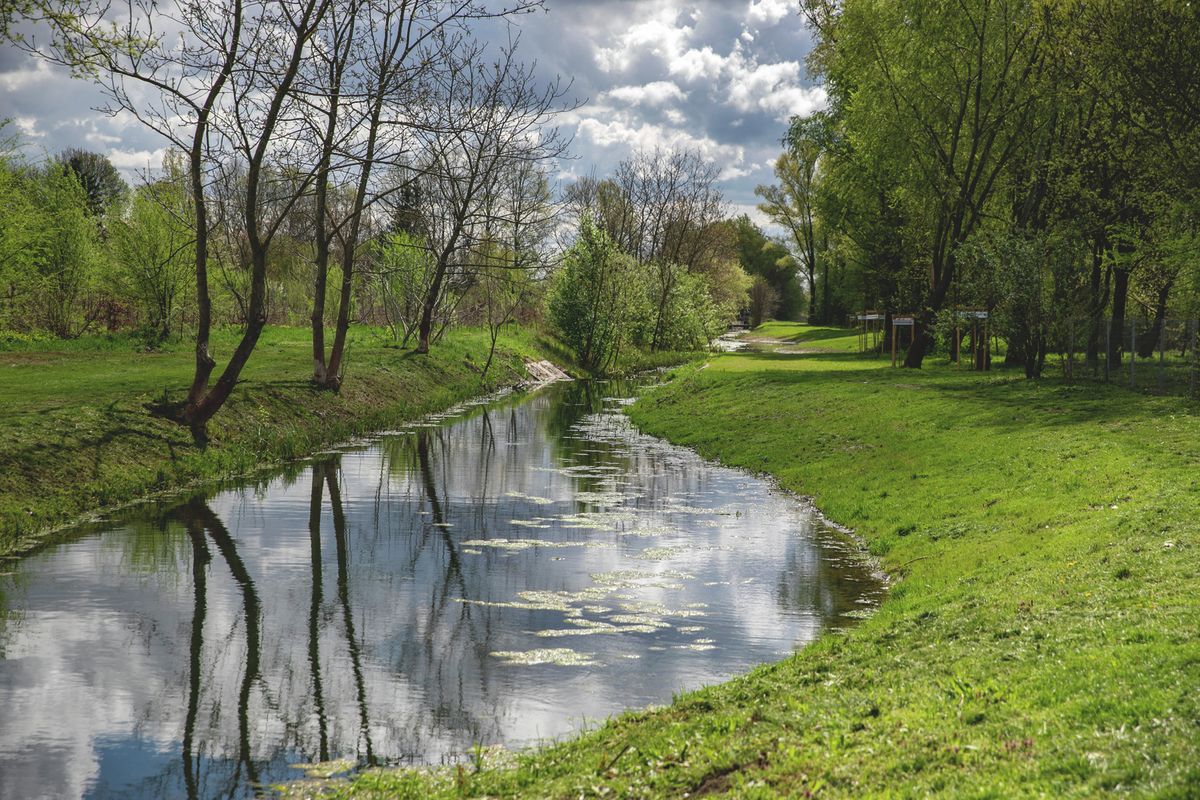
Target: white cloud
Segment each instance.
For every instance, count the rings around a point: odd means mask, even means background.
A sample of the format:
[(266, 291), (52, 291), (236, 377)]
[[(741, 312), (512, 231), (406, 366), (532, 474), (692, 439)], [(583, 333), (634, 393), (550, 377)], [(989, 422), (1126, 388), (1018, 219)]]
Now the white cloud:
[(792, 4), (789, 0), (751, 0), (748, 7), (747, 15), (749, 20), (768, 25), (775, 25), (794, 11)]
[(793, 115), (807, 115), (824, 107), (827, 97), (823, 87), (804, 87), (801, 81), (802, 68), (799, 62), (793, 61), (760, 64), (752, 57), (747, 58), (739, 48), (732, 53), (726, 65), (729, 81), (728, 97), (731, 104), (742, 112), (758, 111), (771, 114), (779, 121), (785, 121)]
[[(669, 5), (661, 5), (646, 18), (614, 36), (609, 44), (596, 48), (596, 62), (604, 72), (621, 72), (631, 69), (638, 59), (658, 60), (669, 75), (691, 85), (704, 83), (713, 88), (713, 96), (743, 113), (756, 112), (768, 114), (778, 121), (785, 121), (793, 115), (806, 115), (825, 106), (826, 96), (821, 88), (803, 86), (803, 65), (797, 60), (760, 63), (758, 55), (748, 51), (756, 37), (744, 28), (732, 42), (728, 55), (722, 55), (711, 45), (694, 46), (695, 27), (682, 22), (683, 10)], [(639, 86), (618, 86), (604, 95), (634, 105), (661, 106), (669, 100), (684, 101), (684, 91), (673, 81), (658, 80)], [(747, 21), (776, 23), (790, 13), (791, 7), (786, 0), (757, 0), (747, 7)]]
[(39, 128), (37, 119), (32, 117), (24, 116), (20, 116), (11, 119), (23, 137), (32, 139), (46, 136)]
[(668, 69), (671, 74), (681, 76), (688, 81), (695, 81), (699, 79), (714, 80), (718, 78), (724, 68), (726, 59), (717, 54), (709, 45), (699, 49), (691, 48), (675, 55), (669, 60)]
[(745, 163), (745, 148), (739, 145), (718, 142), (709, 136), (697, 136), (685, 130), (647, 122), (626, 114), (605, 114), (605, 119), (587, 116), (577, 122), (577, 135), (600, 148), (618, 148), (632, 152), (638, 150), (647, 151), (659, 148), (669, 151), (689, 150), (698, 153), (702, 158), (722, 165), (723, 169), (738, 168)]
[(725, 165), (717, 178), (722, 181), (736, 180), (740, 178), (746, 177), (752, 174), (754, 170), (731, 165)]
[(673, 101), (681, 102), (687, 99), (687, 95), (675, 83), (668, 81), (655, 81), (644, 85), (618, 86), (604, 93), (601, 99), (610, 98), (629, 105), (637, 105), (657, 107), (665, 105)]
[(631, 67), (637, 55), (648, 54), (669, 60), (673, 55), (683, 51), (686, 43), (694, 33), (694, 27), (677, 24), (681, 11), (668, 3), (649, 13), (648, 18), (631, 26), (617, 37), (612, 46), (596, 48), (595, 55), (596, 64), (603, 72), (621, 72)]
[(154, 150), (123, 150), (113, 148), (106, 154), (115, 167), (127, 173), (140, 173), (147, 170), (156, 170), (160, 168), (167, 148), (161, 148)]

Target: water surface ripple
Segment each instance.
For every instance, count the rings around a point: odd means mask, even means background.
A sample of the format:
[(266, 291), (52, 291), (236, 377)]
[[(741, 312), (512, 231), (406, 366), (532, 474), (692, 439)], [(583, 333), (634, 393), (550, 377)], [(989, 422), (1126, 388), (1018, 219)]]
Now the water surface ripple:
[(625, 709), (669, 702), (674, 692), (719, 681), (785, 655), (829, 628), (846, 624), (876, 603), (882, 588), (849, 541), (822, 527), (806, 506), (760, 479), (703, 461), (693, 452), (638, 433), (618, 410), (625, 385), (580, 382), (430, 420), (219, 493), (130, 510), (0, 569), (0, 675), (0, 798), (248, 797), (259, 783), (302, 777), (293, 764), (346, 758), (355, 764), (434, 763), (454, 758), (478, 743), (517, 747), (571, 733)]

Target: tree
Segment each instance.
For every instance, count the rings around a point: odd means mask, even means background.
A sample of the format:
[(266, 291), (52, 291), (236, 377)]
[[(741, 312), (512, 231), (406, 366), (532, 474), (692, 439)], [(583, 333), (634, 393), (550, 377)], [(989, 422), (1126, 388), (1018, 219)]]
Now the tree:
[(720, 169), (694, 151), (655, 151), (640, 151), (620, 163), (611, 179), (598, 182), (594, 177), (581, 179), (568, 190), (567, 203), (575, 217), (589, 216), (625, 252), (647, 266), (653, 282), (652, 319), (647, 345), (652, 351), (662, 348), (667, 329), (672, 324), (671, 301), (685, 275), (708, 270), (712, 264), (729, 257), (730, 242), (723, 224), (724, 201), (716, 184)]
[(1039, 98), (1032, 89), (1043, 73), (1045, 52), (1043, 19), (1025, 0), (967, 0), (957, 3), (886, 3), (875, 0), (853, 0), (837, 5), (814, 0), (803, 5), (820, 38), (810, 63), (827, 82), (833, 114), (867, 159), (895, 160), (900, 166), (895, 172), (920, 219), (928, 262), (928, 281), (905, 366), (919, 367), (932, 343), (930, 331), (936, 312), (946, 303), (956, 272), (957, 251), (985, 218), (989, 204), (1018, 145), (1028, 136)]
[[(443, 125), (455, 126), (459, 120), (426, 118), (431, 111), (427, 92), (441, 73), (459, 68), (455, 51), (470, 51), (473, 46), (464, 29), (468, 23), (482, 19), (511, 17), (541, 7), (541, 0), (523, 0), (497, 9), (485, 3), (438, 0), (378, 0), (371, 2), (350, 1), (344, 7), (335, 7), (321, 33), (322, 46), (317, 48), (319, 67), (308, 88), (320, 109), (323, 129), (317, 131), (320, 153), (316, 186), (316, 282), (312, 315), (314, 382), (328, 388), (340, 388), (343, 355), (349, 324), (356, 261), (373, 206), (407, 187), (393, 179), (400, 173), (392, 169), (390, 181), (378, 182), (378, 167), (406, 165), (415, 142), (411, 131)], [(331, 238), (340, 246), (341, 281), (334, 338), (326, 361), (324, 342), (324, 303)], [(349, 199), (339, 214), (327, 201), (329, 188), (338, 176), (349, 190)], [(341, 163), (332, 163), (335, 151)]]
[(82, 186), (87, 198), (88, 209), (93, 216), (98, 218), (103, 217), (128, 194), (128, 186), (107, 157), (93, 152), (73, 148), (65, 151), (59, 156), (59, 160), (76, 178)]
[(420, 320), (426, 294), (435, 268), (428, 248), (405, 231), (397, 231), (382, 236), (372, 243), (372, 275), (379, 286), (385, 317), (395, 339), (403, 332), (402, 344), (406, 347)]
[(736, 254), (742, 268), (749, 277), (761, 276), (773, 292), (773, 299), (768, 308), (763, 307), (765, 317), (777, 316), (783, 319), (799, 319), (802, 309), (803, 299), (797, 278), (798, 269), (795, 259), (783, 244), (769, 237), (745, 214), (730, 221), (734, 233)]
[(143, 313), (143, 325), (158, 342), (168, 338), (181, 301), (192, 276), (195, 237), (190, 222), (185, 166), (178, 154), (168, 153), (164, 160), (164, 177), (134, 190), (127, 216), (112, 226), (111, 243), (120, 270), (118, 279), (124, 294), (135, 298)]
[(549, 123), (566, 108), (560, 104), (564, 91), (558, 81), (539, 87), (529, 67), (515, 61), (515, 45), (508, 46), (492, 64), (481, 47), (462, 53), (456, 63), (439, 75), (433, 91), (436, 104), (436, 124), (421, 132), (420, 196), (425, 205), (418, 224), (423, 242), (430, 250), (435, 265), (418, 328), (417, 352), (428, 353), (434, 334), (434, 320), (455, 277), (465, 289), (472, 269), (471, 258), (489, 240), (510, 209), (492, 202), (508, 176), (521, 169), (546, 163), (566, 153), (566, 142)]
[(32, 289), (27, 278), (33, 274), (33, 262), (37, 252), (41, 216), (29, 189), (29, 173), (15, 155), (16, 141), (0, 139), (0, 235), (0, 330), (13, 329), (23, 322), (20, 312)]
[(754, 275), (749, 289), (751, 321), (751, 327), (757, 327), (772, 316), (779, 302), (779, 295), (775, 288), (761, 275)]
[(29, 264), (30, 270), (24, 281), (35, 323), (61, 338), (75, 338), (86, 332), (95, 322), (101, 311), (98, 305), (89, 301), (96, 284), (101, 261), (101, 251), (97, 228), (89, 213), (85, 189), (70, 172), (52, 163), (36, 173), (27, 185), (38, 212), (38, 226)]
[(758, 208), (774, 222), (787, 230), (800, 257), (799, 262), (806, 279), (810, 320), (828, 322), (828, 307), (822, 307), (819, 314), (816, 291), (817, 255), (817, 238), (815, 227), (817, 168), (820, 153), (818, 144), (810, 139), (803, 139), (793, 144), (792, 149), (777, 158), (774, 169), (777, 183), (773, 185), (761, 185), (755, 188), (755, 194), (764, 199)]
[(637, 261), (622, 252), (604, 230), (585, 218), (576, 242), (565, 255), (562, 266), (555, 276), (549, 303), (551, 318), (563, 339), (585, 369), (602, 371), (612, 366), (629, 340), (631, 326), (643, 310), (644, 277)]
[(197, 440), (204, 440), (207, 419), (194, 414), (206, 391), (215, 362), (209, 350), (212, 310), (207, 271), (210, 227), (206, 189), (211, 173), (210, 148), (220, 145), (221, 136), (212, 123), (230, 103), (227, 90), (232, 75), (243, 60), (245, 40), (253, 40), (246, 17), (257, 9), (257, 20), (265, 27), (265, 7), (260, 3), (231, 0), (222, 3), (188, 0), (181, 5), (181, 30), (176, 38), (157, 34), (161, 12), (156, 3), (135, 1), (117, 13), (105, 0), (73, 0), (65, 3), (31, 0), (23, 10), (29, 18), (49, 25), (52, 39), (43, 47), (29, 47), (36, 55), (69, 67), (95, 83), (109, 99), (109, 113), (126, 112), (186, 155), (193, 219), (197, 314), (194, 377), (182, 412), (170, 415), (190, 425)]

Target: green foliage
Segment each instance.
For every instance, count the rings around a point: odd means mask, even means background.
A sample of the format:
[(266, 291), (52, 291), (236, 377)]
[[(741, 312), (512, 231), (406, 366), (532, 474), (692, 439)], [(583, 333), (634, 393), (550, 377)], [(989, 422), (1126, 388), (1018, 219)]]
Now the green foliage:
[(157, 340), (166, 339), (179, 323), (182, 304), (188, 296), (195, 269), (194, 233), (189, 226), (188, 197), (186, 188), (175, 175), (166, 179), (138, 188), (133, 194), (128, 213), (110, 228), (110, 242), (118, 269), (115, 276), (119, 294), (135, 299), (142, 316), (143, 325)]
[(406, 344), (417, 328), (426, 294), (436, 272), (436, 260), (418, 234), (397, 230), (381, 237), (372, 244), (372, 274), (379, 289), (384, 316), (394, 338)]
[(750, 277), (761, 276), (773, 291), (775, 299), (766, 315), (788, 320), (795, 320), (801, 317), (804, 307), (804, 299), (797, 275), (798, 264), (782, 244), (767, 237), (759, 227), (744, 214), (732, 220), (735, 232), (737, 253), (742, 268)]
[(708, 283), (703, 276), (681, 271), (673, 279), (660, 313), (657, 307), (658, 291), (652, 291), (644, 306), (651, 309), (651, 314), (641, 321), (631, 320), (633, 342), (643, 347), (650, 347), (657, 330), (656, 350), (679, 351), (706, 350), (711, 341), (727, 329), (730, 314), (728, 308), (722, 308), (713, 302)]
[[(956, 305), (984, 306), (1006, 321), (1000, 329), (1032, 378), (1040, 374), (1041, 347), (1060, 347), (1065, 338), (1052, 332), (1083, 316), (1094, 332), (1111, 316), (1118, 329), (1131, 317), (1190, 314), (1196, 258), (1178, 261), (1169, 242), (1186, 242), (1196, 227), (1200, 181), (1200, 123), (1195, 52), (1200, 46), (1200, 16), (1192, 4), (1112, 0), (1096, 3), (1037, 3), (1026, 0), (907, 0), (903, 2), (803, 0), (818, 41), (808, 63), (830, 92), (829, 111), (794, 121), (786, 141), (800, 164), (818, 147), (816, 228), (831, 271), (817, 295), (844, 296), (845, 306), (918, 314), (922, 332), (907, 364), (916, 367), (933, 340), (925, 329), (936, 322), (944, 340)], [(1015, 257), (1019, 242), (1033, 243), (1040, 256)], [(979, 243), (985, 239), (993, 255), (981, 261)], [(1121, 345), (1109, 357), (1119, 361)]]
[(67, 150), (60, 155), (58, 160), (78, 181), (83, 188), (87, 201), (88, 210), (95, 217), (103, 217), (118, 210), (128, 193), (128, 187), (109, 159), (103, 155), (81, 149), (73, 148)]
[(753, 328), (761, 325), (767, 320), (773, 317), (775, 309), (779, 306), (779, 295), (777, 291), (763, 275), (759, 274), (754, 276), (749, 290), (750, 302), (750, 323)]
[(633, 258), (621, 252), (607, 234), (588, 219), (584, 219), (577, 243), (567, 253), (555, 277), (549, 298), (550, 317), (564, 341), (585, 369), (602, 372), (612, 367), (620, 357), (622, 349), (633, 339), (635, 325), (648, 319), (646, 304), (646, 277), (642, 268)]
[(102, 310), (96, 295), (103, 262), (103, 255), (97, 227), (88, 209), (86, 192), (72, 174), (53, 164), (43, 169), (29, 171), (23, 183), (31, 197), (34, 213), (31, 255), (24, 269), (14, 277), (14, 290), (24, 301), (23, 327), (45, 329), (59, 337), (72, 338), (84, 332), (96, 321)]

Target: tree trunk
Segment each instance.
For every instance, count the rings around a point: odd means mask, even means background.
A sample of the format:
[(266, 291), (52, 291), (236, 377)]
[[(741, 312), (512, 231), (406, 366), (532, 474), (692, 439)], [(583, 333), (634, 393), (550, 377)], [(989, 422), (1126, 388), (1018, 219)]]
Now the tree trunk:
[(1163, 332), (1168, 298), (1173, 285), (1173, 279), (1169, 279), (1159, 291), (1156, 304), (1154, 320), (1151, 329), (1147, 331), (1139, 338), (1137, 355), (1141, 358), (1151, 358), (1158, 348), (1158, 344)]
[(197, 403), (188, 405), (184, 410), (180, 420), (188, 425), (197, 444), (204, 446), (207, 442), (207, 424), (229, 397), (266, 324), (265, 304), (266, 286), (265, 278), (267, 254), (265, 249), (260, 249), (252, 256), (252, 284), (247, 326), (238, 345), (217, 382)]
[(1119, 366), (1122, 360), (1129, 280), (1129, 269), (1117, 268), (1113, 269), (1115, 279), (1113, 285), (1111, 323), (1113, 335), (1110, 344), (1110, 348), (1107, 356), (1110, 369)]
[(1104, 312), (1107, 307), (1109, 288), (1111, 281), (1111, 268), (1102, 269), (1104, 247), (1102, 238), (1095, 243), (1093, 251), (1093, 261), (1091, 271), (1089, 312), (1090, 310), (1090, 328), (1085, 362), (1094, 369), (1099, 366), (1099, 353), (1104, 332)]
[(324, 341), (324, 319), (329, 257), (329, 234), (326, 222), (329, 165), (334, 123), (334, 116), (331, 112), (326, 138), (326, 144), (318, 174), (315, 202), (315, 223), (316, 227), (314, 297), (311, 319), (313, 366), (313, 383), (324, 386), (327, 376)]
[(418, 338), (417, 353), (425, 354), (429, 352), (433, 325), (433, 317), (440, 295), (442, 285), (447, 268), (445, 255), (439, 261), (432, 284), (426, 295), (418, 331)]
[(331, 350), (327, 373), (324, 386), (336, 390), (340, 389), (342, 363), (349, 322), (349, 312), (352, 300), (354, 253), (353, 241), (357, 239), (358, 224), (354, 224), (350, 240), (344, 244), (344, 250), (342, 268), (343, 276), (339, 300), (339, 310), (334, 340)]
[(830, 309), (829, 260), (829, 255), (826, 249), (823, 262), (822, 297), (821, 314), (820, 319), (822, 323), (828, 325), (833, 322)]

